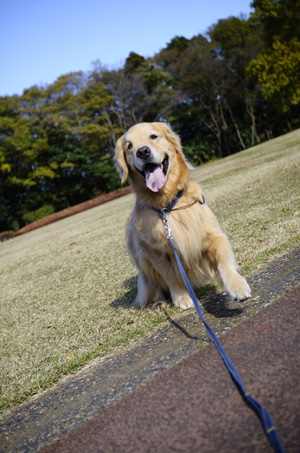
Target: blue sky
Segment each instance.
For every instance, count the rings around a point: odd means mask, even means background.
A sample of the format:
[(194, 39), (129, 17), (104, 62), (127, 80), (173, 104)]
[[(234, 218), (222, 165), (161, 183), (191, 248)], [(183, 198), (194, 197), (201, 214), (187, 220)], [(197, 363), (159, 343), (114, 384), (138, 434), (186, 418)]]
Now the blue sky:
[(243, 13), (249, 16), (251, 0), (152, 0), (148, 2), (131, 0), (0, 0), (0, 51), (1, 59), (0, 82), (0, 96), (18, 94), (22, 94), (23, 90), (33, 85), (49, 84), (55, 81), (60, 75), (79, 70), (87, 71), (92, 68), (92, 62), (98, 60), (110, 69), (121, 66), (130, 52), (133, 51), (146, 57), (152, 56), (165, 46), (176, 34), (188, 38), (206, 31), (216, 20)]

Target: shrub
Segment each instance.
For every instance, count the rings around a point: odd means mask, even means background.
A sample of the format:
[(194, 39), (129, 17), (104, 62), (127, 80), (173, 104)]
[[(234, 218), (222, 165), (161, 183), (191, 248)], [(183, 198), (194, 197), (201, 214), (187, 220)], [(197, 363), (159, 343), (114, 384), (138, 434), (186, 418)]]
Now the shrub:
[(22, 217), (26, 225), (49, 215), (53, 214), (55, 211), (54, 207), (51, 205), (44, 205), (44, 206), (34, 211), (25, 213)]

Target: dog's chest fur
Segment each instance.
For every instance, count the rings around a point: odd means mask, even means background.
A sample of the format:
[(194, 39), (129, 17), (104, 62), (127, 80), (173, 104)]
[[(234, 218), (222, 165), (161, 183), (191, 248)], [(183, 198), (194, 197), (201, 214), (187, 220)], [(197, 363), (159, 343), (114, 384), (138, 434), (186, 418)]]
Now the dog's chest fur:
[[(209, 208), (198, 203), (188, 208), (171, 212), (167, 214), (172, 237), (184, 266), (191, 280), (196, 284), (202, 283), (204, 279), (210, 278), (212, 274), (205, 257), (210, 238), (209, 233), (213, 224), (215, 224), (215, 217)], [(172, 257), (175, 263), (175, 258), (167, 238), (167, 233), (159, 213), (153, 209), (142, 204), (137, 201), (136, 205), (127, 224), (127, 243), (129, 251), (134, 260), (138, 260), (140, 267), (144, 265), (143, 260), (148, 260), (153, 263), (154, 260), (162, 260), (164, 256)], [(183, 199), (181, 205), (187, 204)]]

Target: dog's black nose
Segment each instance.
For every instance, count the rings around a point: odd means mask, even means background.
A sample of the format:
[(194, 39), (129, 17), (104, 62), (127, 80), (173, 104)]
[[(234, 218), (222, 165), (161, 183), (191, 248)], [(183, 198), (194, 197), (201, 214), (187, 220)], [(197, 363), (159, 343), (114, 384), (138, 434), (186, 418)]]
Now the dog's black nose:
[(140, 148), (139, 148), (136, 153), (137, 157), (144, 160), (148, 158), (150, 156), (151, 152), (150, 148), (148, 146), (144, 146)]

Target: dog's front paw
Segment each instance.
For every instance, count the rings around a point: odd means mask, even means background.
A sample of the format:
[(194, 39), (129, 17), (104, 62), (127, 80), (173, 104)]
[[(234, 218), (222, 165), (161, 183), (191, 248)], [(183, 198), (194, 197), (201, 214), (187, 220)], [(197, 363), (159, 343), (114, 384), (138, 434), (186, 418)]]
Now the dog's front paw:
[(183, 310), (189, 309), (193, 307), (194, 304), (193, 303), (192, 299), (188, 296), (180, 296), (182, 297), (177, 297), (177, 298), (173, 300), (174, 305), (178, 307)]
[(237, 273), (233, 273), (227, 281), (226, 280), (225, 286), (231, 298), (238, 301), (241, 301), (251, 297), (251, 291), (250, 287), (247, 282), (241, 275)]

